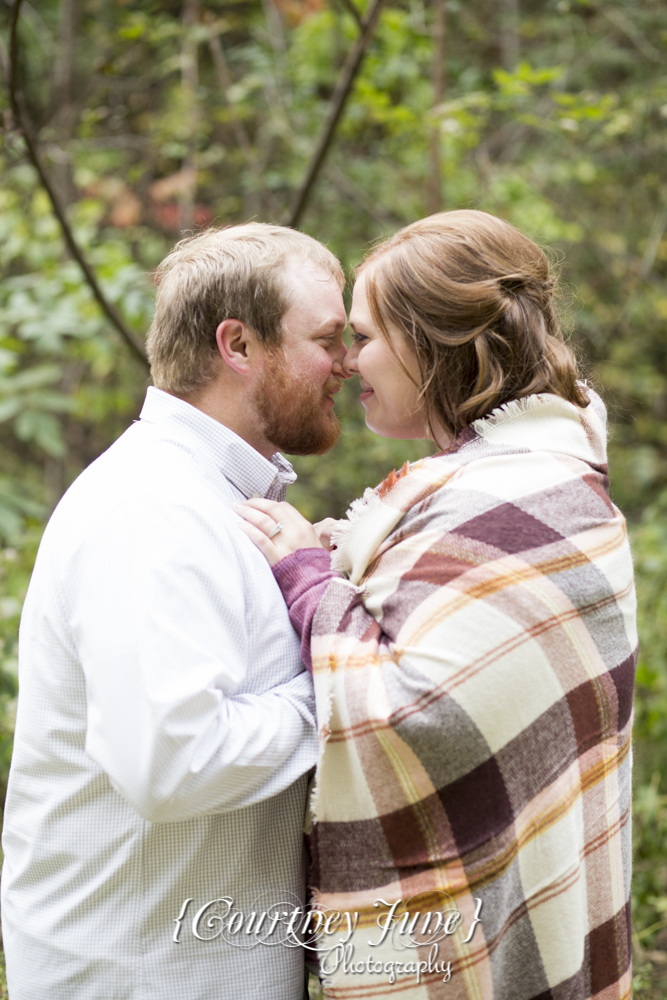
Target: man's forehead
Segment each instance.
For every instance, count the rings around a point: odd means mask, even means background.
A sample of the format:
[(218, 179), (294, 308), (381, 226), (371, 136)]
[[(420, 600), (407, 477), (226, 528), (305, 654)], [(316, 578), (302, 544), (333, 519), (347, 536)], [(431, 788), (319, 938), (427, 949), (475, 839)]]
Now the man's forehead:
[(311, 284), (327, 285), (332, 284), (340, 292), (340, 287), (332, 272), (323, 265), (309, 258), (300, 258), (296, 256), (291, 256), (285, 261), (284, 270), (284, 277), (287, 284), (294, 290)]
[(310, 260), (292, 259), (286, 263), (285, 277), (289, 292), (290, 304), (286, 315), (307, 312), (322, 322), (330, 322), (344, 327), (347, 321), (342, 293), (335, 277), (323, 267)]

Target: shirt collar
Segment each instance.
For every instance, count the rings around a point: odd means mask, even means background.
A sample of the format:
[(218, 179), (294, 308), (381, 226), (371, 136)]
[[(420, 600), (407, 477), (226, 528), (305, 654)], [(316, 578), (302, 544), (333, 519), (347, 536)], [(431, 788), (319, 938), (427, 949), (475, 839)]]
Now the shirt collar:
[(139, 418), (144, 423), (157, 425), (166, 424), (185, 432), (188, 438), (200, 448), (206, 448), (225, 477), (246, 497), (259, 495), (273, 499), (283, 498), (286, 487), (295, 481), (297, 477), (291, 464), (278, 452), (267, 459), (229, 428), (185, 401), (150, 385)]

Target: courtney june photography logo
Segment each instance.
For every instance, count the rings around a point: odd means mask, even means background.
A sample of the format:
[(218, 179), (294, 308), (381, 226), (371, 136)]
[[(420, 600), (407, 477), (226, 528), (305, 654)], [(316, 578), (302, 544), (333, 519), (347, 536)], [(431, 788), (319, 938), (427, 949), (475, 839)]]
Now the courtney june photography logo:
[[(447, 983), (452, 976), (451, 961), (439, 961), (439, 947), (444, 940), (456, 934), (462, 937), (461, 944), (469, 944), (481, 919), (482, 898), (473, 897), (475, 912), (467, 928), (462, 914), (448, 894), (441, 890), (427, 893), (428, 909), (420, 906), (420, 896), (389, 902), (379, 897), (373, 904), (378, 913), (372, 925), (363, 930), (360, 925), (360, 913), (320, 908), (308, 909), (289, 893), (286, 899), (270, 901), (260, 896), (246, 912), (236, 906), (232, 897), (222, 896), (197, 906), (194, 897), (185, 898), (174, 922), (173, 942), (178, 945), (188, 933), (201, 942), (222, 941), (233, 947), (244, 949), (266, 946), (304, 947), (318, 952), (321, 974), (327, 978), (339, 970), (348, 975), (384, 974), (392, 984), (398, 976), (416, 976), (418, 984), (423, 975), (438, 975)], [(404, 960), (386, 958), (388, 951), (404, 955)], [(362, 947), (366, 953), (362, 958), (358, 952)]]

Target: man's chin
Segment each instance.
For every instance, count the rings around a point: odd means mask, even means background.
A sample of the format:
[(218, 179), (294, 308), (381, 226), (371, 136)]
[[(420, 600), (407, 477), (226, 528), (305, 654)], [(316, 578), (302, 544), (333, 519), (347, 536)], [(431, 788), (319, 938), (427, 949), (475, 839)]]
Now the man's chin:
[(338, 440), (340, 433), (340, 425), (337, 417), (333, 412), (327, 419), (314, 426), (296, 428), (287, 430), (276, 428), (270, 438), (278, 450), (294, 456), (321, 455), (331, 450)]
[(338, 387), (338, 380), (332, 379), (323, 386), (308, 386), (296, 379), (281, 353), (272, 356), (271, 365), (266, 367), (255, 391), (254, 401), (265, 438), (274, 444), (279, 450), (291, 455), (320, 455), (330, 450), (338, 439), (340, 432), (338, 419), (333, 409), (332, 391)]

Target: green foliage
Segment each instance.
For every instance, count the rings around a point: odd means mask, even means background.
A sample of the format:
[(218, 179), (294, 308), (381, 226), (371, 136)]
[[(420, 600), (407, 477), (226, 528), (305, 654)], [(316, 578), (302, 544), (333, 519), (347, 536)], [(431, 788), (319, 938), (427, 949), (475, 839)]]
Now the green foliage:
[[(637, 676), (638, 703), (635, 723), (637, 732), (648, 742), (656, 747), (667, 744), (667, 608), (667, 490), (648, 508), (633, 535), (639, 615), (639, 626), (642, 641)], [(658, 761), (649, 762), (652, 769)]]
[(25, 529), (21, 534), (14, 532), (14, 545), (0, 548), (0, 809), (3, 804), (11, 755), (17, 691), (18, 646), (17, 637), (20, 614), (41, 533), (41, 525), (34, 523), (31, 528)]
[(660, 771), (655, 771), (649, 784), (640, 784), (634, 798), (635, 830), (635, 847), (633, 913), (636, 930), (634, 935), (635, 943), (644, 948), (651, 944), (659, 931), (667, 927), (667, 860), (664, 856), (664, 846), (667, 835), (667, 794), (659, 794), (661, 778)]
[(635, 951), (639, 960), (637, 981), (638, 995), (651, 997), (650, 963), (641, 960), (657, 944), (667, 945), (667, 861), (664, 848), (667, 841), (667, 776), (665, 766), (665, 749), (667, 738), (667, 491), (645, 510), (632, 538), (636, 572), (638, 607), (638, 625), (641, 639), (635, 706), (635, 772), (633, 910)]

